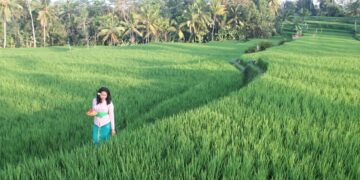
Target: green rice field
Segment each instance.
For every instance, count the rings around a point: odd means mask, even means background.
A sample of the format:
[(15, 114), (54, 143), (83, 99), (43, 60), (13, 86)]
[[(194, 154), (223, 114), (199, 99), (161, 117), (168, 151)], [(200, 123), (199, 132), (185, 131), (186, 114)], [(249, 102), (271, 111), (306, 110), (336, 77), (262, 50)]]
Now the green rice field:
[[(270, 39), (255, 39), (245, 42), (236, 41), (214, 42), (203, 44), (177, 43), (159, 43), (121, 47), (70, 48), (60, 47), (29, 49), (0, 49), (0, 161), (0, 179), (191, 179), (306, 179), (360, 179), (360, 43), (352, 34), (339, 27), (338, 31), (309, 31), (301, 38), (276, 46), (284, 37), (276, 36)], [(100, 86), (107, 86), (111, 91), (115, 108), (115, 120), (117, 135), (96, 149), (91, 141), (92, 119), (85, 115), (97, 90)], [(243, 74), (229, 62), (238, 58), (249, 60), (260, 58), (268, 63), (267, 71), (245, 85)], [(245, 50), (264, 40), (276, 45), (261, 52), (244, 54)], [(338, 22), (334, 20), (327, 28), (334, 28)], [(314, 23), (322, 20), (310, 19)]]

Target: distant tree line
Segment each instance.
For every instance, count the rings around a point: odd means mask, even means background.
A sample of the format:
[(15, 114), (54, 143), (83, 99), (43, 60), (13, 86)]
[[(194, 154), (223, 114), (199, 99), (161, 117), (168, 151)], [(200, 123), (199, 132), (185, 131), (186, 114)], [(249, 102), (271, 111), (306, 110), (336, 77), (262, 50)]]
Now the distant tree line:
[(360, 18), (360, 0), (351, 0), (349, 3), (345, 4), (339, 4), (334, 0), (319, 0), (317, 4), (314, 4), (312, 0), (300, 0), (296, 1), (287, 1), (283, 4), (282, 11), (282, 15), (293, 15), (295, 14), (301, 16), (328, 16), (332, 17), (357, 16)]
[(46, 0), (0, 0), (0, 20), (2, 24), (1, 32), (2, 36), (1, 41), (2, 47), (30, 47), (66, 45), (92, 46), (99, 45), (114, 45), (172, 41), (181, 42), (202, 42), (224, 40), (238, 40), (257, 37), (266, 38), (275, 34), (285, 15), (293, 15), (297, 13), (304, 15), (324, 15), (328, 16), (343, 15), (359, 16), (359, 0), (355, 1), (345, 9), (338, 10), (338, 5), (325, 1), (320, 4), (320, 9), (316, 9), (311, 0), (300, 0), (296, 2), (287, 2), (282, 5), (279, 0), (61, 0), (54, 1)]

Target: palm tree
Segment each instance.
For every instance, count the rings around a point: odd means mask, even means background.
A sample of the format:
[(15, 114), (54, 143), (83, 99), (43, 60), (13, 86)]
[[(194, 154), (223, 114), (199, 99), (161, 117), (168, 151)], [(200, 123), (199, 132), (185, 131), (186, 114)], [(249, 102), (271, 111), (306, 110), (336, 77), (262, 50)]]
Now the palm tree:
[(41, 10), (39, 11), (38, 18), (37, 18), (40, 22), (40, 24), (43, 29), (43, 45), (45, 48), (46, 42), (46, 29), (48, 26), (49, 22), (51, 18), (51, 14), (50, 14), (48, 6), (45, 3), (45, 7)]
[(79, 11), (79, 16), (76, 16), (74, 21), (77, 23), (78, 23), (79, 28), (81, 29), (85, 37), (86, 45), (89, 49), (89, 34), (87, 25), (88, 25), (91, 20), (89, 17), (89, 12), (87, 8), (87, 4), (84, 4), (81, 8), (80, 13)]
[(26, 3), (28, 10), (31, 20), (32, 31), (33, 41), (33, 47), (37, 48), (35, 47), (37, 47), (36, 42), (36, 37), (34, 25), (34, 22), (32, 14), (32, 7), (31, 9), (32, 0), (26, 0)]
[(174, 31), (177, 36), (178, 36), (179, 40), (185, 40), (184, 29), (187, 25), (187, 23), (186, 22), (180, 23), (179, 23), (173, 19), (170, 21), (170, 25), (175, 28), (175, 31)]
[(188, 21), (186, 23), (189, 29), (190, 34), (191, 34), (190, 39), (191, 41), (192, 38), (195, 43), (198, 39), (198, 42), (202, 42), (202, 39), (204, 35), (206, 35), (208, 25), (209, 25), (211, 21), (210, 14), (204, 10), (204, 2), (201, 0), (197, 0), (194, 4), (189, 7), (189, 11), (187, 15), (187, 17)]
[(234, 5), (229, 6), (228, 17), (227, 23), (226, 21), (227, 26), (231, 26), (227, 28), (228, 35), (233, 39), (240, 39), (240, 36), (243, 36), (243, 30), (245, 25), (243, 21), (242, 22), (242, 17), (241, 6), (238, 4)]
[(110, 40), (110, 44), (113, 45), (117, 44), (119, 41), (119, 36), (123, 30), (123, 28), (121, 27), (109, 27), (111, 28), (106, 28), (101, 30), (98, 35), (99, 36), (103, 36), (103, 42), (108, 41), (106, 40)]
[(128, 8), (129, 6), (127, 0), (116, 0), (115, 5), (115, 11), (118, 12), (119, 12), (119, 18), (120, 16), (123, 20), (127, 19), (127, 10), (130, 8)]
[(160, 7), (158, 8), (154, 7), (150, 5), (147, 4), (143, 6), (139, 8), (140, 9), (142, 13), (140, 18), (145, 26), (146, 30), (145, 39), (146, 37), (146, 41), (148, 44), (151, 35), (156, 38), (157, 38), (158, 34), (160, 13)]
[[(348, 7), (349, 15), (354, 16), (360, 16), (360, 0), (358, 0), (352, 3), (349, 3), (347, 9)], [(358, 31), (357, 25), (358, 19), (359, 18), (354, 18), (354, 29), (356, 34)]]
[(123, 27), (125, 32), (124, 31), (124, 35), (130, 35), (130, 40), (132, 44), (135, 43), (136, 39), (136, 35), (143, 37), (143, 36), (139, 29), (145, 27), (141, 25), (139, 21), (140, 17), (138, 14), (134, 13), (130, 13), (127, 19), (123, 21), (120, 22), (121, 27)]
[(242, 25), (241, 16), (241, 9), (239, 4), (238, 4), (234, 6), (231, 6), (229, 9), (228, 15), (228, 19), (227, 24), (229, 24), (233, 26), (231, 27), (236, 27), (238, 25)]
[(106, 27), (101, 30), (98, 35), (99, 36), (103, 36), (103, 42), (105, 42), (109, 40), (111, 45), (114, 45), (118, 43), (120, 34), (124, 31), (124, 28), (120, 26), (117, 26), (118, 22), (117, 24), (116, 19), (117, 17), (112, 14), (108, 14), (110, 15), (105, 16), (104, 20), (106, 21), (105, 25)]
[(218, 18), (216, 17), (226, 14), (225, 6), (221, 4), (220, 0), (212, 0), (212, 2), (210, 4), (210, 10), (212, 17), (212, 25), (211, 23), (212, 28), (211, 39), (213, 42), (214, 38), (214, 34), (216, 23), (219, 22)]
[(173, 27), (169, 18), (160, 18), (159, 21), (159, 30), (161, 33), (164, 39), (164, 41), (168, 41), (168, 34), (172, 32), (176, 32), (177, 30), (174, 26)]
[(280, 5), (280, 4), (279, 0), (268, 0), (268, 4), (271, 10), (274, 14), (275, 15), (277, 15)]
[(10, 22), (12, 14), (13, 9), (17, 8), (18, 9), (22, 9), (22, 7), (20, 5), (13, 1), (9, 0), (1, 0), (0, 3), (0, 16), (2, 20), (3, 26), (3, 48), (6, 48), (7, 30), (7, 22)]
[(360, 0), (356, 0), (358, 1), (355, 1), (351, 3), (348, 4), (346, 8), (347, 8), (347, 10), (349, 13), (349, 15), (354, 16), (360, 16)]

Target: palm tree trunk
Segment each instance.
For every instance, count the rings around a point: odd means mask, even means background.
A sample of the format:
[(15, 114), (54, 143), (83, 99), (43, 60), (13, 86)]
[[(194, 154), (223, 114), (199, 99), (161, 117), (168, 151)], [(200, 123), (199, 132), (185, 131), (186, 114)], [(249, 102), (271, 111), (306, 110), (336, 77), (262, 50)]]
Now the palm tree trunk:
[(43, 47), (45, 47), (46, 37), (46, 31), (45, 33), (46, 28), (45, 27), (47, 26), (43, 26)]
[(86, 42), (87, 44), (87, 48), (89, 48), (89, 34), (88, 34), (85, 21), (83, 21), (83, 30), (85, 33)]
[(135, 33), (131, 32), (131, 44), (134, 44), (135, 40), (134, 34)]
[(94, 40), (95, 40), (94, 45), (95, 48), (97, 44), (97, 33), (95, 33)]
[(89, 48), (89, 35), (90, 34), (86, 33), (86, 38), (87, 44), (87, 48)]
[(27, 3), (29, 9), (29, 13), (30, 15), (32, 28), (33, 40), (33, 47), (37, 48), (36, 47), (36, 41), (35, 32), (34, 23), (33, 19), (32, 12), (31, 8), (30, 3), (31, 2), (27, 1), (28, 5)]
[(7, 36), (6, 31), (6, 21), (4, 16), (3, 19), (3, 39), (4, 37), (3, 42), (3, 48), (6, 48), (6, 38), (7, 40), (6, 34)]
[(212, 39), (210, 40), (214, 41), (214, 33), (215, 25), (213, 25), (212, 30)]
[(213, 21), (212, 34), (212, 41), (214, 41), (214, 37), (215, 23), (215, 18), (216, 16), (213, 17)]
[(357, 31), (357, 20), (355, 18), (355, 34)]
[(36, 38), (34, 24), (32, 15), (31, 14), (32, 27), (33, 41), (33, 47), (37, 48), (35, 47), (37, 47), (36, 42)]
[[(148, 45), (149, 41), (150, 33), (146, 38), (146, 42)], [(149, 27), (147, 27), (147, 33), (149, 33), (150, 29), (149, 31)]]
[(86, 31), (86, 40), (87, 48), (89, 48), (89, 42), (90, 40), (89, 35)]
[(72, 40), (72, 36), (73, 32), (72, 34), (71, 21), (71, 14), (69, 8), (70, 10), (70, 0), (67, 0), (67, 7), (68, 13), (67, 11), (68, 21), (68, 25), (67, 23), (68, 27), (67, 26), (68, 30), (67, 28), (68, 33), (67, 35), (68, 39), (68, 43), (70, 44), (70, 37)]

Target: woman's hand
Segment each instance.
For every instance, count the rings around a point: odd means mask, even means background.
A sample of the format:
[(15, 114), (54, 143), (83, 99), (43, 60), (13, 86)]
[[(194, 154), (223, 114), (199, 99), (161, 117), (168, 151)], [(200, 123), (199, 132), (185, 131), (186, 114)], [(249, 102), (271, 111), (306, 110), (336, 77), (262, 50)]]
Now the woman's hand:
[(113, 129), (111, 133), (113, 137), (114, 136), (116, 135), (116, 131)]

